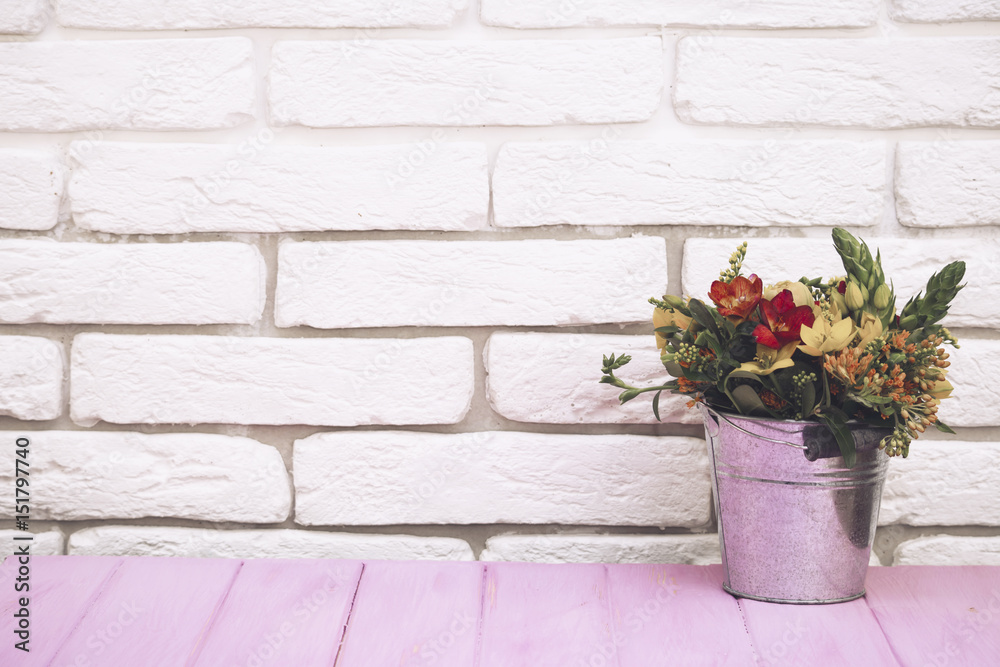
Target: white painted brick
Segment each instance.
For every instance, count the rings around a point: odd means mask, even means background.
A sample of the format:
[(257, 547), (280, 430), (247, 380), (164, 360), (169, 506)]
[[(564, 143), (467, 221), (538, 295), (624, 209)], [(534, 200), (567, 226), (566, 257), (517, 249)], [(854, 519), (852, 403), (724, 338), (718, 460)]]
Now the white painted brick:
[(9, 239), (0, 241), (0, 321), (7, 323), (196, 324), (223, 323), (253, 324), (260, 319), (265, 301), (265, 263), (258, 249), (248, 244), (225, 242), (161, 244), (62, 243), (49, 239)]
[(247, 140), (239, 145), (109, 143), (75, 142), (70, 148), (77, 161), (69, 187), (75, 224), (80, 227), (112, 233), (263, 232), (394, 229), (466, 231), (486, 227), (490, 193), (487, 154), (485, 144), (440, 142), (445, 130), (436, 130), (433, 137), (421, 143), (391, 146), (319, 148), (271, 145)]
[(784, 0), (780, 2), (748, 2), (744, 0), (711, 0), (696, 2), (685, 0), (541, 0), (483, 0), (481, 4), (481, 20), (488, 25), (518, 28), (590, 27), (663, 25), (720, 28), (781, 28), (864, 27), (874, 24), (878, 10), (877, 0), (843, 0), (833, 3), (820, 0)]
[(49, 17), (49, 0), (0, 0), (0, 34), (18, 34), (25, 35), (38, 33), (45, 27)]
[[(276, 523), (287, 519), (291, 506), (291, 491), (286, 469), (277, 449), (248, 438), (191, 433), (147, 434), (131, 432), (49, 431), (27, 433), (8, 431), (3, 441), (13, 442), (16, 437), (28, 436), (31, 479), (31, 518), (39, 520), (127, 519), (149, 517), (171, 517), (219, 522)], [(1, 450), (4, 464), (0, 477), (5, 489), (13, 487), (14, 447)], [(2, 510), (10, 515), (13, 505)]]
[(590, 40), (504, 40), (469, 42), (430, 40), (376, 40), (361, 45), (347, 41), (286, 41), (275, 44), (269, 76), (269, 93), (272, 122), (278, 125), (298, 124), (313, 127), (345, 127), (411, 125), (438, 126), (527, 125), (630, 122), (648, 120), (659, 107), (663, 82), (661, 39), (655, 37)]
[(932, 228), (983, 225), (1000, 225), (1000, 141), (935, 141), (931, 142), (901, 142), (897, 145), (895, 188), (897, 217), (902, 225)]
[(0, 535), (0, 555), (7, 556), (15, 553), (18, 548), (27, 545), (32, 556), (53, 555), (62, 555), (64, 551), (64, 535), (58, 530), (51, 530), (39, 533), (31, 533), (32, 541), (16, 540), (14, 538), (22, 538), (29, 534), (24, 531), (16, 530), (1, 530)]
[(986, 20), (1000, 20), (1000, 5), (994, 0), (890, 0), (889, 5), (890, 16), (895, 20), (924, 23), (935, 23), (969, 21)]
[[(941, 403), (939, 415), (950, 426), (972, 427), (977, 426), (1000, 426), (1000, 413), (997, 409), (1000, 393), (996, 380), (1000, 375), (1000, 340), (960, 339), (960, 348), (956, 350), (947, 347), (950, 363), (948, 379), (955, 387), (953, 395)], [(976, 275), (972, 272), (972, 281)]]
[(63, 398), (64, 358), (62, 346), (57, 342), (40, 337), (26, 336), (0, 336), (0, 414), (24, 420), (50, 420), (58, 417), (62, 414)]
[(298, 530), (224, 530), (172, 527), (102, 526), (74, 532), (69, 538), (68, 551), (71, 555), (106, 556), (143, 556), (197, 558), (298, 558), (424, 560), (474, 560), (472, 549), (463, 539), (393, 535), (361, 534)]
[(880, 222), (885, 194), (885, 143), (879, 142), (806, 141), (785, 143), (772, 140), (764, 142), (659, 143), (634, 141), (607, 142), (509, 143), (502, 147), (493, 176), (495, 223), (503, 227), (567, 224), (584, 225), (635, 225), (658, 224), (763, 226), (870, 225)]
[(679, 41), (674, 105), (682, 121), (701, 124), (759, 126), (787, 126), (816, 125), (886, 129), (929, 126), (1000, 127), (1000, 38), (936, 38), (895, 40), (807, 38), (788, 39), (715, 37), (707, 42), (689, 36)]
[(163, 130), (229, 128), (254, 118), (255, 79), (251, 40), (241, 37), (228, 38), (97, 41), (88, 40), (0, 43), (0, 91), (0, 130), (54, 132), (94, 129)]
[(665, 241), (657, 236), (607, 240), (413, 241), (283, 242), (279, 249), (275, 320), (278, 327), (305, 325), (322, 328), (413, 326), (561, 325), (650, 320), (649, 296), (663, 293), (667, 276)]
[(988, 442), (935, 441), (920, 439), (912, 444), (909, 458), (891, 461), (882, 500), (879, 521), (879, 525), (902, 524), (916, 526), (1000, 525), (1000, 502), (995, 491), (1000, 485), (1000, 443)]
[[(880, 248), (886, 277), (894, 282), (898, 309), (902, 308), (908, 299), (924, 289), (928, 278), (952, 261), (963, 260), (967, 263), (967, 286), (957, 295), (945, 323), (951, 327), (1000, 328), (1000, 304), (993, 297), (996, 285), (1000, 284), (1000, 242), (986, 238), (966, 239), (927, 239), (869, 238), (862, 236), (872, 250)], [(821, 238), (750, 239), (744, 274), (756, 272), (766, 284), (808, 276), (840, 277), (846, 273), (829, 236)], [(690, 238), (685, 242), (682, 281), (684, 293), (707, 301), (711, 282), (717, 279), (720, 270), (728, 266), (728, 259), (735, 248), (745, 238), (734, 237), (727, 239)], [(956, 359), (963, 351), (958, 349), (953, 355)]]
[(57, 224), (60, 203), (63, 192), (64, 171), (54, 155), (41, 151), (18, 149), (0, 149), (0, 228), (24, 230), (49, 230)]
[(1000, 566), (1000, 536), (970, 536), (935, 535), (919, 537), (900, 543), (895, 550), (893, 565), (960, 566)]
[(396, 27), (446, 27), (451, 25), (459, 12), (467, 8), (468, 0), (421, 0), (417, 2), (399, 2), (395, 0), (339, 0), (333, 3), (279, 0), (225, 0), (218, 2), (203, 0), (174, 0), (170, 2), (138, 3), (125, 0), (60, 0), (58, 11), (59, 24), (70, 27), (115, 30), (221, 29), (230, 28), (326, 28), (359, 27), (387, 28)]
[[(708, 523), (711, 491), (705, 442), (694, 438), (621, 435), (579, 435), (502, 432), (450, 434), (386, 431), (321, 433), (295, 442), (293, 459), (296, 500), (296, 523), (307, 525), (474, 524), (499, 523), (609, 525), (642, 525), (700, 527)], [(339, 482), (329, 482), (334, 474)]]
[[(635, 386), (648, 386), (662, 383), (670, 378), (663, 366), (652, 332), (647, 336), (529, 333), (495, 333), (490, 338), (484, 355), (487, 373), (487, 395), (494, 410), (508, 419), (521, 422), (568, 424), (583, 423), (657, 423), (651, 407), (652, 392), (621, 405), (617, 397), (621, 390), (598, 382), (603, 355), (631, 354), (634, 360), (616, 374)], [(660, 417), (665, 422), (703, 423), (698, 412), (685, 408), (688, 398), (664, 393), (659, 403)]]
[(470, 339), (458, 337), (406, 339), (296, 339), (211, 336), (140, 336), (81, 334), (74, 339), (71, 361), (71, 415), (76, 424), (91, 425), (100, 420), (115, 423), (176, 423), (297, 424), (347, 426), (377, 424), (437, 424), (461, 422), (469, 408), (473, 391), (473, 347)]
[(508, 561), (554, 563), (659, 563), (705, 565), (721, 563), (721, 554), (718, 536), (714, 534), (698, 535), (504, 535), (492, 537), (487, 540), (485, 549), (480, 555), (481, 561)]

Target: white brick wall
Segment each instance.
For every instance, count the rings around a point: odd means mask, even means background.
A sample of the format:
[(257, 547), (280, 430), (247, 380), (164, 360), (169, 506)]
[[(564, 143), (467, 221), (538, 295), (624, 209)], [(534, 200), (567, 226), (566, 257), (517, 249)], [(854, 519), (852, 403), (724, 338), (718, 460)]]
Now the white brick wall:
[(520, 143), (503, 145), (493, 177), (495, 224), (506, 227), (564, 224), (589, 225), (648, 225), (653, 224), (771, 226), (798, 226), (873, 225), (882, 218), (885, 183), (885, 145), (880, 142), (743, 142), (664, 144), (626, 141), (575, 143)]
[(13, 131), (59, 132), (93, 129), (168, 130), (230, 128), (254, 117), (255, 81), (251, 42), (244, 38), (168, 39), (18, 43), (0, 43), (0, 88), (6, 92), (0, 99), (0, 130)]
[[(32, 539), (30, 543), (30, 554), (35, 555), (63, 555), (65, 539), (61, 532), (57, 530), (51, 530), (32, 534)], [(24, 546), (25, 540), (14, 541), (16, 537), (25, 538), (25, 532), (18, 530), (2, 530), (0, 534), (0, 554), (6, 556), (14, 553), (19, 545)]]
[(981, 426), (1000, 426), (1000, 412), (996, 408), (1000, 395), (1000, 390), (993, 381), (1000, 373), (1000, 341), (990, 340), (967, 339), (960, 342), (961, 348), (951, 353), (949, 375), (955, 379), (953, 397), (942, 403), (939, 414), (949, 425), (970, 427)]
[(59, 0), (58, 19), (60, 24), (68, 27), (128, 30), (199, 29), (254, 27), (297, 27), (320, 28), (358, 27), (445, 27), (453, 22), (458, 12), (467, 8), (468, 0), (424, 0), (402, 3), (391, 0), (352, 0), (327, 3), (287, 0), (225, 0), (221, 2), (202, 0), (172, 0), (168, 3), (134, 3), (121, 0)]
[(662, 536), (646, 535), (638, 536), (616, 535), (505, 535), (491, 537), (486, 544), (486, 548), (480, 555), (480, 559), (486, 561), (518, 561), (552, 563), (574, 562), (613, 563), (671, 563), (701, 565), (721, 563), (721, 554), (718, 536), (714, 533), (703, 535), (666, 535)]
[(11, 149), (0, 149), (0, 228), (27, 230), (49, 230), (57, 224), (61, 198), (63, 194), (64, 171), (61, 165), (52, 153), (42, 151)]
[(408, 125), (447, 126), (488, 125), (541, 125), (646, 121), (659, 106), (663, 83), (661, 40), (652, 37), (592, 41), (504, 40), (463, 43), (422, 40), (381, 40), (362, 45), (332, 41), (279, 42), (274, 48), (269, 76), (269, 97), (274, 124), (280, 125), (298, 124), (313, 127), (355, 127)]
[(0, 0), (0, 34), (12, 34), (27, 35), (39, 33), (45, 25), (48, 17), (49, 0)]
[(255, 246), (237, 243), (127, 244), (78, 243), (18, 239), (0, 241), (0, 322), (6, 323), (193, 324), (228, 323), (253, 324), (260, 319), (265, 300), (265, 266), (260, 252)]
[[(646, 525), (700, 527), (708, 522), (711, 492), (705, 443), (698, 439), (620, 435), (563, 435), (504, 432), (453, 435), (386, 431), (382, 432), (325, 433), (295, 442), (294, 461), (296, 500), (295, 521), (302, 525), (347, 525), (397, 523), (504, 523), (610, 525)], [(342, 483), (329, 484), (331, 474), (337, 474)]]
[(860, 27), (873, 25), (878, 12), (878, 0), (840, 0), (834, 3), (821, 0), (785, 0), (781, 2), (762, 2), (750, 3), (743, 0), (706, 0), (698, 3), (679, 0), (481, 0), (481, 19), (488, 25), (522, 28), (533, 28), (631, 26), (655, 25), (756, 28), (777, 28)]
[[(275, 523), (285, 520), (291, 508), (290, 484), (280, 454), (272, 447), (247, 438), (207, 434), (148, 434), (125, 432), (46, 431), (30, 434), (31, 518), (37, 520), (125, 519), (149, 517), (162, 517), (255, 523)], [(14, 447), (5, 447), (0, 455), (5, 463), (0, 479), (5, 488), (13, 488)], [(25, 433), (4, 431), (4, 441), (10, 442)], [(6, 516), (12, 516), (13, 505), (2, 510)]]
[(212, 231), (271, 232), (390, 229), (468, 231), (486, 227), (490, 194), (486, 146), (478, 143), (441, 142), (442, 130), (426, 141), (398, 146), (347, 148), (275, 147), (273, 131), (236, 145), (176, 144), (74, 143), (69, 150), (76, 160), (70, 190), (74, 222), (82, 228), (121, 234), (169, 234)]
[(62, 345), (54, 341), (35, 336), (0, 336), (0, 414), (24, 420), (50, 420), (61, 416), (63, 406), (64, 356)]
[(758, 126), (819, 125), (838, 127), (895, 128), (931, 126), (1000, 127), (1000, 38), (899, 39), (895, 40), (859, 39), (774, 39), (717, 37), (706, 44), (690, 36), (679, 41), (674, 102), (680, 119), (688, 123)]
[(891, 462), (884, 492), (879, 518), (880, 525), (899, 524), (922, 526), (1000, 525), (1000, 502), (994, 494), (983, 494), (982, 489), (995, 489), (1000, 483), (1000, 443), (988, 442), (934, 441), (922, 438), (911, 446), (910, 457)]
[(940, 414), (959, 431), (951, 440), (919, 440), (908, 459), (892, 461), (878, 552), (897, 563), (994, 563), (1000, 536), (992, 461), (1000, 435), (1000, 261), (1000, 6), (994, 0), (499, 0), (241, 1), (0, 0), (0, 203), (0, 424), (9, 439), (30, 434), (39, 483), (36, 551), (222, 557), (326, 557), (709, 562), (718, 554), (699, 417), (680, 396), (664, 395), (657, 424), (647, 394), (620, 407), (616, 389), (597, 383), (603, 354), (633, 354), (622, 376), (642, 386), (665, 379), (651, 333), (649, 296), (683, 292), (702, 297), (738, 242), (751, 242), (746, 268), (770, 281), (844, 271), (829, 242), (830, 228), (844, 225), (879, 248), (902, 303), (948, 260), (968, 262), (967, 284), (947, 321), (963, 343), (951, 356), (955, 393)]
[(944, 142), (900, 142), (897, 148), (895, 187), (897, 215), (901, 225), (929, 228), (987, 225), (1000, 225), (1000, 141), (948, 141)]
[(1000, 20), (1000, 6), (993, 0), (889, 0), (889, 11), (893, 19), (900, 21), (909, 21), (921, 23), (931, 23), (988, 20)]
[(473, 389), (472, 344), (467, 338), (455, 337), (412, 339), (278, 339), (213, 336), (121, 336), (90, 333), (76, 336), (72, 345), (71, 413), (76, 424), (92, 425), (99, 420), (115, 423), (174, 423), (303, 424), (350, 426), (372, 424), (447, 424), (460, 422), (468, 410)]
[(377, 535), (298, 530), (225, 530), (170, 527), (115, 526), (111, 525), (75, 531), (69, 538), (68, 553), (74, 555), (105, 556), (168, 556), (193, 558), (312, 558), (419, 560), (474, 560), (473, 553), (469, 544), (459, 539), (400, 535)]
[[(603, 356), (629, 354), (633, 360), (617, 374), (635, 386), (648, 386), (660, 384), (670, 378), (660, 361), (653, 335), (629, 336), (582, 334), (515, 333), (495, 333), (490, 337), (484, 355), (487, 374), (486, 389), (491, 406), (499, 414), (513, 421), (562, 424), (585, 423), (657, 423), (651, 408), (652, 394), (621, 405), (617, 398), (618, 392), (595, 382), (595, 369), (600, 369)], [(659, 403), (660, 418), (666, 422), (702, 423), (699, 413), (686, 407), (687, 397), (663, 394)]]
[(527, 240), (509, 242), (409, 241), (329, 243), (283, 243), (279, 251), (279, 270), (276, 297), (276, 324), (281, 327), (305, 325), (324, 328), (407, 326), (563, 325), (647, 320), (651, 317), (647, 297), (663, 292), (667, 270), (664, 239), (654, 237), (639, 237), (630, 239), (561, 241)]
[(1000, 536), (978, 537), (969, 536), (936, 535), (919, 537), (901, 543), (896, 549), (894, 554), (893, 565), (957, 566), (968, 565), (981, 565), (1000, 566)]

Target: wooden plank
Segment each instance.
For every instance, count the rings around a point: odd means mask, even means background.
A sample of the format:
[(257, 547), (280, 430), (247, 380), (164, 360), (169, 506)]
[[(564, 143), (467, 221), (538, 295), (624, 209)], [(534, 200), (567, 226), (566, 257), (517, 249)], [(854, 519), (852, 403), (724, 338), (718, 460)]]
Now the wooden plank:
[(741, 599), (740, 603), (752, 644), (761, 664), (802, 665), (875, 665), (888, 667), (898, 665), (891, 648), (864, 600), (825, 605), (799, 605), (772, 603)]
[(483, 563), (368, 561), (365, 565), (341, 654), (336, 666), (343, 667), (413, 667), (432, 664), (436, 667), (473, 667), (479, 618), (482, 605)]
[(56, 655), (53, 665), (141, 665), (145, 667), (183, 666), (187, 664), (228, 592), (242, 564), (240, 560), (131, 557), (126, 558)]
[(659, 565), (608, 565), (608, 573), (610, 584), (613, 627), (612, 642), (601, 648), (606, 662), (595, 656), (584, 665), (604, 664), (625, 667), (645, 667), (650, 665), (729, 665), (736, 667), (753, 664), (754, 658), (738, 604), (721, 586), (723, 576), (721, 566)]
[[(0, 570), (0, 642), (0, 665), (49, 665), (59, 648), (75, 628), (124, 559), (116, 557), (50, 556), (31, 556), (29, 562), (29, 592), (15, 592), (17, 581), (19, 564), (16, 556), (8, 556)], [(14, 634), (18, 620), (12, 615), (20, 609), (18, 601), (21, 596), (29, 598), (30, 641), (28, 654), (16, 649), (14, 644), (21, 640)]]
[(569, 564), (555, 565), (512, 563), (488, 563), (486, 567), (485, 593), (479, 660), (479, 667), (536, 667), (542, 665), (573, 667), (592, 664), (591, 659), (599, 655), (612, 638), (607, 568), (599, 564)]
[(192, 664), (207, 667), (222, 665), (332, 665), (336, 658), (363, 567), (361, 561), (317, 560), (249, 560), (244, 563)]
[(908, 665), (1000, 665), (1000, 567), (976, 566), (958, 567), (895, 566), (870, 569), (867, 582), (867, 602), (901, 663)]

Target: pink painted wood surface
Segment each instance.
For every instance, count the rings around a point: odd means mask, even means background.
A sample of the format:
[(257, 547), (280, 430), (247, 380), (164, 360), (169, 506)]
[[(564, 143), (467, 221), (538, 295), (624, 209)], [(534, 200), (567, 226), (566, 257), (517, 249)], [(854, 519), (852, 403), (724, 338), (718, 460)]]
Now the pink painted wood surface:
[(312, 560), (295, 561), (85, 557), (57, 556), (31, 558), (31, 654), (25, 655), (13, 649), (16, 557), (8, 557), (0, 569), (0, 665), (104, 666), (315, 665), (345, 667), (494, 666), (647, 667), (654, 665), (1000, 665), (1000, 567), (875, 567), (868, 573), (868, 599), (837, 605), (811, 606), (778, 605), (733, 599), (721, 590), (721, 568), (671, 565), (562, 565)]
[(243, 562), (238, 560), (206, 559), (126, 558), (91, 605), (76, 628), (56, 654), (53, 664), (59, 666), (81, 664), (154, 667), (181, 666), (188, 664), (196, 647), (200, 644)]
[[(30, 556), (29, 592), (14, 591), (19, 563), (16, 556), (9, 556), (0, 569), (0, 665), (17, 665), (22, 666), (48, 665), (59, 648), (81, 620), (86, 612), (124, 559), (115, 557), (82, 557)], [(20, 640), (13, 634), (17, 620), (12, 615), (18, 608), (18, 598), (23, 596), (29, 599), (30, 638), (28, 654), (14, 648), (14, 643)]]
[(907, 665), (932, 666), (980, 665), (994, 667), (1000, 664), (1000, 567), (951, 567), (899, 566), (870, 569), (867, 581), (867, 602), (901, 663)]
[[(737, 667), (753, 664), (753, 653), (744, 628), (743, 621), (737, 601), (721, 589), (722, 571), (720, 566), (705, 567), (681, 565), (614, 565), (608, 567), (611, 595), (611, 607), (614, 646), (603, 647), (609, 656), (607, 664), (623, 667), (644, 667), (651, 664), (674, 665), (721, 665)], [(617, 655), (617, 664), (609, 655), (613, 653)]]
[(752, 644), (762, 665), (874, 665), (889, 667), (898, 664), (888, 643), (875, 618), (863, 599), (831, 605), (792, 605), (768, 603), (743, 599), (740, 603)]
[(416, 667), (424, 665), (439, 667), (470, 667), (474, 665), (481, 609), (484, 567), (482, 563), (427, 562), (369, 562), (365, 566), (340, 659), (336, 663), (338, 667)]
[(545, 665), (572, 667), (596, 664), (615, 664), (600, 661), (603, 652), (612, 639), (607, 566), (577, 564), (551, 565), (512, 563), (487, 563), (486, 570), (479, 667), (534, 667)]
[(315, 560), (247, 560), (243, 565), (192, 664), (201, 667), (227, 665), (334, 665), (363, 568), (361, 561)]

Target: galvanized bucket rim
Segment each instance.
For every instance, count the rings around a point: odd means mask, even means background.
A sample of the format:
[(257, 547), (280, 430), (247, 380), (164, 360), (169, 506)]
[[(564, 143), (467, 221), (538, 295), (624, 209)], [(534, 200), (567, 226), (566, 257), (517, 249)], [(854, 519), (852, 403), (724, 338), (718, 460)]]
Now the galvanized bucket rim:
[[(769, 417), (760, 417), (744, 415), (736, 412), (732, 412), (718, 409), (705, 403), (701, 403), (698, 405), (704, 405), (706, 410), (729, 417), (763, 423), (764, 422), (778, 424), (824, 425), (823, 422), (815, 420), (803, 420), (777, 419)], [(891, 430), (890, 426), (879, 427), (857, 419), (851, 419), (846, 422), (847, 425), (854, 427), (862, 427), (880, 430)]]

